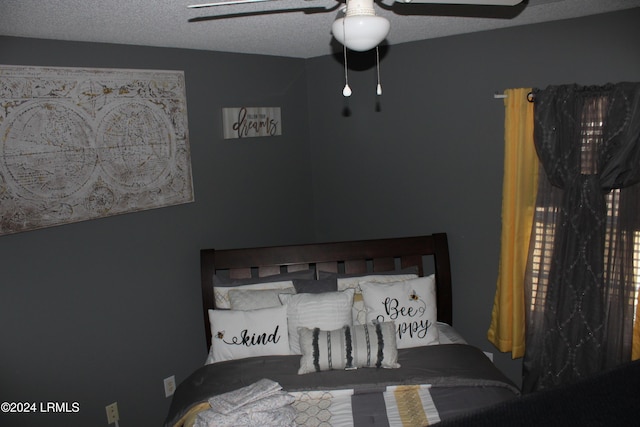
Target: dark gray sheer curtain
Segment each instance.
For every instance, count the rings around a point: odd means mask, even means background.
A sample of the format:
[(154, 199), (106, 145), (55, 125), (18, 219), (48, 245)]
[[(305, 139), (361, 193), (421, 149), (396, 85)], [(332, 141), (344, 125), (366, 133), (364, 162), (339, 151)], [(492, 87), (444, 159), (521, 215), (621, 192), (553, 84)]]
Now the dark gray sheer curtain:
[(527, 316), (526, 349), (523, 365), (523, 392), (529, 392), (567, 383), (631, 360), (634, 308), (637, 276), (634, 268), (640, 247), (640, 83), (621, 83), (595, 87), (574, 85), (554, 86), (535, 91), (534, 140), (541, 164), (536, 207), (525, 286)]

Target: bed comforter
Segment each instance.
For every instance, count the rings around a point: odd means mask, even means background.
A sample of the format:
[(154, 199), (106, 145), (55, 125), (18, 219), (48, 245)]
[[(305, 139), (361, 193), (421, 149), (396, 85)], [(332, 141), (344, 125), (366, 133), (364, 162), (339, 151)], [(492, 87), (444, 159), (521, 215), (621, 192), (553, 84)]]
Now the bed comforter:
[(501, 373), (479, 349), (465, 344), (449, 344), (403, 349), (399, 350), (398, 361), (402, 367), (395, 369), (377, 369), (337, 370), (301, 375), (297, 374), (301, 355), (257, 357), (205, 365), (197, 370), (180, 384), (175, 392), (164, 427), (181, 427), (198, 412), (210, 408), (208, 400), (215, 396), (249, 386), (263, 379), (268, 379), (277, 383), (296, 398), (294, 405), (315, 392), (328, 392), (339, 399), (338, 405), (346, 404), (351, 414), (350, 420), (354, 426), (383, 426), (398, 425), (394, 418), (397, 414), (397, 409), (391, 408), (388, 396), (398, 390), (397, 386), (421, 386), (413, 389), (420, 391), (425, 411), (431, 411), (429, 423), (447, 419), (514, 398), (520, 394), (518, 388)]

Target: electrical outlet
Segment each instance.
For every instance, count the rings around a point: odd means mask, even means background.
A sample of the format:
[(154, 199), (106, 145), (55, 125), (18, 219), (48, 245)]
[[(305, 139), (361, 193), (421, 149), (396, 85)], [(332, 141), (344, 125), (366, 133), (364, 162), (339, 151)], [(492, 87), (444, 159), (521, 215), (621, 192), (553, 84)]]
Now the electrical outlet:
[(119, 414), (117, 405), (117, 401), (113, 403), (106, 406), (106, 412), (107, 416), (108, 424), (112, 424), (119, 420)]
[(164, 384), (165, 396), (168, 397), (172, 396), (174, 394), (176, 387), (175, 379), (175, 375), (171, 375), (173, 376), (168, 377), (163, 380)]

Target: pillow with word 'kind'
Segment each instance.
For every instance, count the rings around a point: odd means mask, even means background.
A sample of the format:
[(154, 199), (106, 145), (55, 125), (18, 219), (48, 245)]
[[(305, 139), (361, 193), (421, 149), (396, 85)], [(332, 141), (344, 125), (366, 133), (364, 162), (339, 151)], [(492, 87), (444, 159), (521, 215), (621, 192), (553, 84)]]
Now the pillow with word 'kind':
[(206, 364), (214, 363), (227, 360), (239, 359), (256, 356), (277, 355), (290, 355), (289, 344), (286, 306), (278, 306), (276, 307), (244, 311), (232, 310), (208, 310), (212, 336), (212, 344)]
[(397, 349), (429, 345), (439, 344), (439, 334), (436, 326), (437, 316), (435, 285), (435, 275), (426, 276), (393, 283), (360, 283), (366, 312), (366, 320), (368, 324), (374, 321), (381, 322), (395, 322)]

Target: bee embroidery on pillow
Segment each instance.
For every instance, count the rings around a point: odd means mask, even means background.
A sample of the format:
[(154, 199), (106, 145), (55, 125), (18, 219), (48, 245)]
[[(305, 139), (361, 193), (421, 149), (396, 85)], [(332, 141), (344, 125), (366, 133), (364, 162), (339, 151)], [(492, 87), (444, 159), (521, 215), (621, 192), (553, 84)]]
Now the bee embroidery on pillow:
[(225, 331), (218, 331), (216, 335), (217, 338), (222, 340), (224, 337)]
[(412, 290), (410, 295), (409, 296), (409, 301), (412, 302), (419, 302), (421, 307), (421, 308), (417, 309), (420, 311), (420, 315), (422, 315), (426, 309), (426, 304), (424, 300), (422, 300), (415, 290)]

